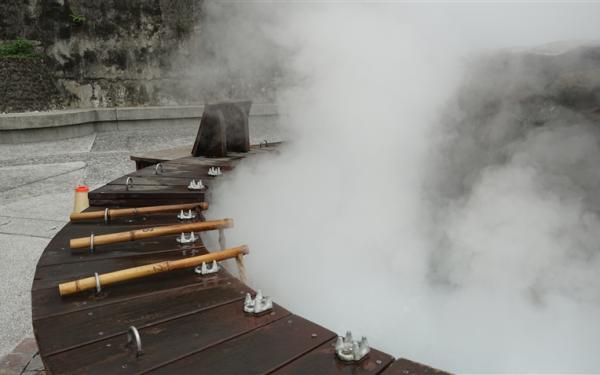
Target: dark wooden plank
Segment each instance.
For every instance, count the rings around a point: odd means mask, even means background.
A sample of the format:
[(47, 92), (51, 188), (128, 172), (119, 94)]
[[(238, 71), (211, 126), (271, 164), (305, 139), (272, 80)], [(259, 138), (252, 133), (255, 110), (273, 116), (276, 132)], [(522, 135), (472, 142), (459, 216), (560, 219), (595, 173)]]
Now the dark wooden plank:
[[(72, 232), (73, 225), (70, 230), (59, 232), (50, 242), (38, 262), (38, 266), (44, 266), (57, 264), (99, 260), (102, 259), (154, 253), (167, 252), (174, 250), (196, 253), (205, 251), (205, 248), (201, 240), (191, 244), (181, 245), (176, 242), (177, 235), (172, 235), (143, 239), (134, 241), (96, 246), (93, 254), (87, 249), (70, 249), (68, 241), (72, 238), (90, 236), (90, 231)], [(136, 226), (126, 227), (98, 227), (94, 234), (103, 234), (136, 229)]]
[(382, 372), (382, 374), (389, 375), (416, 375), (429, 374), (446, 375), (450, 375), (451, 373), (440, 370), (415, 362), (402, 358), (395, 361)]
[(190, 190), (185, 186), (169, 186), (159, 185), (151, 186), (147, 185), (143, 186), (134, 186), (129, 188), (124, 185), (106, 185), (93, 191), (88, 194), (90, 200), (105, 199), (162, 199), (167, 198), (186, 199), (195, 199), (201, 201), (204, 199), (204, 192), (208, 189), (196, 190)]
[(204, 276), (194, 273), (192, 269), (185, 269), (168, 272), (105, 287), (100, 294), (96, 295), (94, 291), (88, 291), (69, 296), (61, 297), (57, 288), (48, 288), (31, 291), (32, 305), (32, 316), (34, 320), (40, 319), (49, 316), (64, 314), (69, 312), (93, 308), (98, 306), (120, 302), (146, 295), (167, 292), (174, 288), (196, 284), (200, 284), (208, 286), (217, 284), (223, 278), (231, 279), (230, 275), (223, 270), (209, 276)]
[(131, 173), (125, 176), (130, 176), (134, 178), (139, 177), (152, 177), (175, 178), (181, 178), (188, 179), (188, 181), (192, 179), (204, 178), (208, 176), (208, 167), (206, 168), (198, 169), (194, 170), (190, 169), (165, 169), (165, 171), (159, 175), (155, 174), (154, 170), (146, 169), (142, 169)]
[[(147, 165), (153, 165), (159, 163), (190, 156), (193, 145), (181, 146), (176, 148), (159, 150), (155, 151), (150, 151), (138, 154), (132, 154), (130, 157), (131, 160)], [(284, 142), (272, 142), (265, 146), (264, 144), (251, 145), (248, 154), (278, 150), (278, 147)], [(236, 153), (231, 153), (230, 151), (229, 155), (237, 156)]]
[(115, 304), (100, 306), (91, 310), (84, 310), (34, 321), (35, 330), (39, 347), (42, 354), (47, 355), (85, 345), (125, 333), (129, 326), (134, 325), (139, 329), (197, 312), (209, 308), (236, 301), (241, 305), (244, 295), (251, 290), (235, 279), (221, 279), (214, 285), (192, 285), (188, 287), (175, 289), (169, 292), (145, 296), (136, 299), (132, 302), (126, 301)]
[[(192, 179), (205, 178), (209, 177), (208, 171), (211, 166), (195, 165), (191, 165), (170, 163), (170, 164), (164, 166), (162, 173), (156, 174), (154, 167), (138, 170), (127, 175), (124, 177), (130, 176), (134, 178), (137, 177), (154, 177), (177, 178), (185, 178)], [(222, 173), (232, 170), (233, 166), (220, 166)]]
[[(141, 176), (143, 177), (135, 176), (123, 176), (112, 181), (107, 184), (110, 185), (125, 185), (127, 181), (127, 178), (131, 177), (131, 180), (134, 186), (183, 186), (187, 187), (192, 179), (188, 178), (174, 177), (152, 176)], [(199, 175), (195, 179), (201, 178), (202, 182), (205, 183), (209, 182), (216, 177), (206, 175)]]
[[(274, 306), (273, 315), (269, 314), (259, 317), (245, 316), (242, 310), (243, 300), (239, 300), (234, 302), (177, 319), (139, 329), (144, 354), (136, 358), (133, 346), (123, 345), (127, 342), (125, 333), (119, 336), (73, 350), (48, 357), (47, 362), (52, 373), (87, 374), (130, 374), (139, 373), (203, 350), (230, 338), (235, 337), (264, 326), (272, 322), (286, 317), (289, 313), (284, 309), (278, 306)], [(186, 372), (197, 372), (192, 368), (188, 368)]]
[(310, 374), (350, 374), (354, 375), (367, 374), (378, 374), (393, 361), (393, 357), (378, 350), (372, 349), (366, 358), (360, 362), (355, 364), (351, 364), (338, 360), (335, 354), (335, 338), (301, 357), (275, 372), (275, 374), (295, 374), (299, 375)]
[(178, 245), (175, 240), (177, 236), (173, 235), (169, 236), (140, 240), (133, 242), (106, 245), (98, 246), (94, 252), (90, 254), (89, 250), (81, 249), (72, 250), (66, 247), (61, 250), (53, 251), (48, 251), (38, 263), (39, 266), (46, 266), (67, 263), (75, 263), (133, 256), (153, 255), (171, 253), (178, 251), (183, 255), (190, 254), (195, 255), (199, 255), (205, 252), (206, 248), (200, 240), (193, 244)]
[(163, 374), (179, 374), (192, 372), (199, 374), (262, 374), (271, 372), (287, 364), (335, 337), (334, 333), (314, 323), (295, 315), (286, 318), (239, 337), (222, 343), (153, 371), (152, 373)]
[(140, 161), (147, 162), (155, 164), (161, 162), (175, 159), (188, 156), (191, 154), (192, 145), (187, 145), (174, 148), (152, 151), (147, 151), (143, 153), (139, 154), (132, 154), (130, 157), (131, 160), (136, 161)]
[(164, 163), (165, 166), (182, 165), (189, 165), (204, 166), (208, 167), (213, 166), (218, 166), (222, 169), (229, 167), (233, 167), (246, 155), (242, 153), (232, 153), (225, 157), (218, 157), (213, 158), (203, 157), (191, 157), (193, 156), (173, 160)]
[(108, 198), (90, 198), (90, 205), (102, 206), (125, 207), (136, 207), (149, 206), (173, 204), (192, 203), (197, 203), (209, 199), (209, 195), (208, 193), (203, 196), (205, 197), (187, 198), (184, 199), (180, 198), (166, 198), (144, 199), (118, 198), (120, 199)]
[[(64, 250), (70, 250), (69, 245), (70, 239), (90, 236), (92, 233), (96, 235), (123, 232), (151, 227), (180, 224), (182, 222), (178, 220), (175, 213), (171, 213), (167, 215), (152, 215), (137, 218), (111, 221), (107, 225), (103, 220), (93, 221), (69, 222), (58, 232), (48, 244), (44, 253), (41, 258), (42, 260), (48, 255), (54, 252), (64, 253)], [(159, 242), (169, 248), (173, 248), (177, 243), (175, 239), (177, 235), (151, 238), (131, 242), (119, 243), (111, 245), (98, 245), (96, 250), (104, 250), (104, 252), (115, 249), (135, 245), (145, 246)], [(80, 250), (76, 249), (74, 253), (82, 253), (88, 251), (84, 249)], [(188, 222), (196, 222), (203, 219), (203, 215), (198, 218)], [(165, 248), (152, 248), (151, 250), (159, 250)]]
[[(145, 226), (151, 226), (172, 225), (184, 222), (195, 222), (205, 220), (201, 212), (195, 219), (182, 221), (177, 218), (178, 212), (166, 212), (164, 213), (159, 213), (122, 217), (110, 218), (108, 222), (105, 222), (103, 218), (91, 220), (72, 221), (68, 223), (71, 225), (80, 226), (88, 225), (104, 227), (109, 226), (113, 227), (118, 226), (128, 226), (132, 225)], [(115, 208), (111, 206), (93, 206), (88, 208), (83, 212), (104, 211), (105, 208)], [(138, 207), (145, 207), (143, 204)], [(90, 231), (94, 230), (92, 226)]]
[(142, 254), (117, 258), (108, 258), (96, 259), (92, 257), (88, 257), (89, 261), (81, 262), (63, 263), (37, 267), (32, 287), (32, 291), (45, 288), (56, 288), (60, 282), (91, 276), (90, 269), (94, 272), (103, 273), (159, 262), (184, 258), (201, 254), (207, 252), (203, 249), (193, 253), (191, 251), (184, 253), (179, 249), (176, 250), (166, 251), (158, 253)]

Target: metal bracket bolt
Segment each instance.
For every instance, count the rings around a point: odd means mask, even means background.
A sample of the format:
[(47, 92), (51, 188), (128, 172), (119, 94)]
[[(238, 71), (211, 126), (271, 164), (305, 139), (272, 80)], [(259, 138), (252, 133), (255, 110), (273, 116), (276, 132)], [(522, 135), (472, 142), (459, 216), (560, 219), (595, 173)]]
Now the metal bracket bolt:
[(189, 237), (185, 235), (186, 234), (182, 232), (180, 236), (181, 237), (176, 238), (176, 241), (181, 244), (185, 244), (192, 243), (196, 242), (199, 238), (200, 237), (196, 237), (194, 232), (191, 232), (189, 236)]
[(259, 289), (254, 299), (251, 297), (250, 293), (247, 293), (245, 299), (243, 308), (245, 313), (250, 313), (256, 315), (260, 314), (269, 310), (272, 310), (273, 307), (273, 303), (271, 298), (267, 296), (263, 296), (262, 291)]
[(90, 253), (94, 253), (95, 249), (94, 244), (94, 233), (91, 233), (90, 236), (90, 246), (89, 251)]
[(131, 190), (129, 189), (133, 187), (133, 181), (132, 177), (128, 176), (130, 177), (127, 177), (126, 182), (126, 190)]
[(188, 186), (189, 191), (190, 190), (201, 190), (205, 188), (201, 180), (195, 181), (197, 180), (191, 180)]
[(101, 284), (100, 280), (99, 275), (96, 271), (94, 274), (96, 285), (96, 294), (100, 294), (101, 292)]
[(201, 266), (197, 266), (194, 270), (196, 274), (206, 275), (218, 272), (221, 269), (215, 259), (212, 263), (210, 269), (207, 265), (206, 262), (202, 262)]
[(197, 217), (196, 216), (196, 215), (190, 208), (187, 213), (183, 210), (181, 210), (177, 217), (180, 220), (191, 220)]
[(370, 352), (370, 348), (367, 341), (366, 337), (363, 336), (360, 341), (353, 340), (352, 333), (349, 331), (347, 331), (345, 337), (339, 336), (336, 341), (335, 348), (336, 356), (341, 360), (347, 362), (357, 362), (361, 360)]
[(136, 357), (140, 357), (143, 353), (141, 339), (139, 333), (139, 332), (135, 326), (131, 326), (128, 328), (127, 335), (127, 345), (130, 345), (135, 339), (136, 347)]
[(208, 171), (208, 175), (211, 176), (218, 176), (222, 174), (221, 169), (220, 167), (210, 167)]

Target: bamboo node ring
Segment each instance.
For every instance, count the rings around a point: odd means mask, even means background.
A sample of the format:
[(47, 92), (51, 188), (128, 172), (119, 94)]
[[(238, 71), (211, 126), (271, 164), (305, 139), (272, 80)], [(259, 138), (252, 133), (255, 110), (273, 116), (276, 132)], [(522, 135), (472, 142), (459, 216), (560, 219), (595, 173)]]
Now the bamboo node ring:
[(98, 295), (101, 291), (101, 284), (100, 280), (99, 275), (96, 271), (94, 274), (96, 286), (96, 292)]
[(140, 357), (143, 353), (141, 339), (139, 333), (139, 332), (135, 326), (131, 326), (128, 328), (127, 335), (127, 345), (130, 345), (133, 341), (135, 339), (137, 351), (136, 352), (136, 357)]
[(91, 233), (90, 238), (90, 253), (94, 253), (94, 233)]

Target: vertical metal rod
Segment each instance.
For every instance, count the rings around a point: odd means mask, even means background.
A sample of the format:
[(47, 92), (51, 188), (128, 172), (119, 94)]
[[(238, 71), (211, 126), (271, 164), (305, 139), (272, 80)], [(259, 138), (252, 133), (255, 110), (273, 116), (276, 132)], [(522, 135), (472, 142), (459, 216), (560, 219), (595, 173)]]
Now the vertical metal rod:
[(219, 244), (221, 250), (224, 250), (226, 247), (224, 231), (224, 229), (219, 229), (219, 236), (218, 240)]
[(244, 284), (247, 284), (247, 280), (244, 263), (242, 254), (236, 256), (236, 262), (238, 270), (239, 278)]

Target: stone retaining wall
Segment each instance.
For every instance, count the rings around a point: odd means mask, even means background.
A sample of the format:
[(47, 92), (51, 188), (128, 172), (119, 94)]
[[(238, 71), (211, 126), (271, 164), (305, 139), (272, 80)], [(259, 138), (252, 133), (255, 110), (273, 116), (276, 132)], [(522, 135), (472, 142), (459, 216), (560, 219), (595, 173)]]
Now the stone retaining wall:
[(46, 110), (56, 108), (61, 99), (55, 82), (47, 66), (47, 61), (42, 58), (23, 58), (7, 57), (5, 58), (0, 58), (0, 112), (14, 112), (42, 110)]

